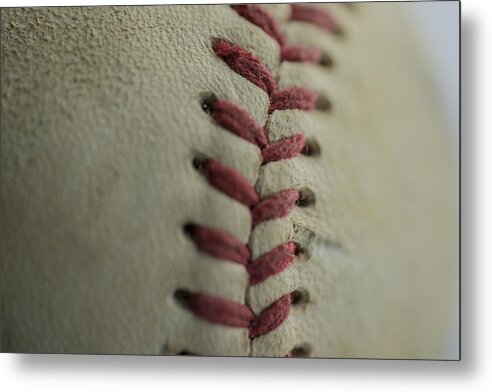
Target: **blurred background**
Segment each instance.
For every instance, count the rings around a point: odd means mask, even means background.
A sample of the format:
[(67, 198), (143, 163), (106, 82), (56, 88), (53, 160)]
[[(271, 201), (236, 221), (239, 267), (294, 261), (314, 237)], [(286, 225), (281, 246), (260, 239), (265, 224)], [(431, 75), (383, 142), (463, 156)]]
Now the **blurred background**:
[[(460, 53), (460, 3), (456, 1), (422, 1), (422, 2), (408, 2), (409, 14), (415, 23), (424, 43), (423, 47), (431, 61), (432, 70), (435, 74), (436, 88), (439, 93), (440, 99), (449, 124), (448, 129), (454, 153), (457, 177), (459, 173), (459, 136), (460, 114), (459, 106), (460, 92), (459, 79)], [(459, 354), (459, 311), (457, 303), (457, 311), (451, 329), (449, 349), (449, 356), (457, 358)]]
[(456, 158), (458, 158), (459, 134), (459, 33), (460, 3), (456, 1), (409, 2), (410, 15), (417, 27), (422, 40), (426, 43), (424, 47), (431, 61), (437, 84), (437, 88), (441, 97), (440, 102), (442, 102), (449, 121), (450, 136), (452, 140)]

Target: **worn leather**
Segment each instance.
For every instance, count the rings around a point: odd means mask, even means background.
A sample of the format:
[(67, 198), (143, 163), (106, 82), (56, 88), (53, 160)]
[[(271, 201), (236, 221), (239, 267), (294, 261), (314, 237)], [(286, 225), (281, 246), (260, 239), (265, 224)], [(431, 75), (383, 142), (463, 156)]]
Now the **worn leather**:
[[(358, 4), (354, 12), (339, 4), (324, 5), (334, 14), (345, 33), (342, 39), (305, 23), (288, 21), (290, 5), (268, 5), (280, 22), (289, 42), (318, 47), (336, 63), (332, 68), (309, 64), (279, 63), (279, 44), (227, 6), (186, 6), (43, 8), (2, 10), (1, 212), (2, 216), (1, 267), (1, 342), (3, 351), (81, 353), (174, 354), (184, 351), (214, 355), (284, 356), (296, 346), (315, 357), (445, 358), (450, 324), (456, 307), (458, 254), (457, 191), (443, 117), (434, 95), (427, 64), (413, 30), (405, 21), (405, 4)], [(200, 253), (181, 229), (189, 222), (220, 228), (250, 243), (255, 257), (292, 238), (306, 249), (291, 268), (249, 289), (244, 267)], [(314, 195), (314, 204), (296, 210), (286, 218), (262, 223), (250, 233), (251, 217), (247, 208), (210, 186), (191, 164), (195, 156), (207, 156), (235, 168), (256, 185), (262, 198), (289, 187), (309, 189)], [(250, 342), (246, 330), (215, 325), (197, 318), (174, 299), (177, 288), (207, 293), (248, 304), (258, 313), (283, 294), (302, 288), (303, 295), (283, 326)], [(315, 90), (332, 103), (332, 111), (278, 111), (268, 117), (268, 98), (264, 92), (231, 70), (210, 48), (213, 37), (231, 40), (260, 57), (275, 75), (281, 88), (300, 84)], [(201, 98), (210, 94), (238, 103), (268, 128), (271, 142), (300, 131), (319, 146), (320, 153), (260, 166), (259, 149), (215, 124), (200, 106)]]

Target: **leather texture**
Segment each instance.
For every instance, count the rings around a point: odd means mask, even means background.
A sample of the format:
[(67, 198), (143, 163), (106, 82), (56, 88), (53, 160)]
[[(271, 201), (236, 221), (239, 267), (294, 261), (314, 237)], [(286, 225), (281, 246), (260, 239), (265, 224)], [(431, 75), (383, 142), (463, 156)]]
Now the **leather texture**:
[[(282, 357), (298, 346), (314, 357), (445, 358), (449, 327), (457, 306), (458, 268), (458, 193), (444, 118), (435, 97), (426, 59), (416, 35), (405, 19), (406, 4), (368, 3), (351, 10), (340, 4), (321, 5), (332, 13), (344, 31), (342, 38), (302, 22), (288, 21), (290, 5), (266, 5), (279, 20), (289, 43), (318, 47), (335, 62), (333, 67), (311, 64), (279, 62), (279, 46), (273, 39), (225, 5), (3, 9), (2, 14), (1, 212), (2, 216), (1, 267), (1, 342), (3, 351), (30, 352), (134, 354), (176, 354), (184, 351), (209, 355)], [(306, 249), (289, 269), (249, 289), (244, 267), (199, 253), (182, 228), (190, 222), (222, 229), (251, 244), (254, 258), (292, 238)], [(263, 198), (288, 187), (308, 189), (316, 200), (311, 206), (296, 208), (288, 217), (262, 223), (250, 233), (251, 219), (249, 209), (210, 186), (191, 164), (196, 156), (213, 158), (242, 172)], [(258, 313), (284, 294), (300, 289), (301, 300), (293, 306), (288, 320), (275, 330), (250, 342), (246, 330), (215, 325), (196, 317), (173, 298), (177, 288), (206, 293), (248, 304)], [(316, 90), (333, 108), (306, 113), (288, 109), (268, 115), (268, 95), (230, 69), (211, 49), (213, 38), (224, 38), (257, 55), (273, 72), (281, 88), (300, 85)], [(215, 124), (200, 106), (201, 99), (212, 94), (246, 108), (269, 132), (271, 142), (301, 131), (320, 153), (261, 166), (259, 149)]]

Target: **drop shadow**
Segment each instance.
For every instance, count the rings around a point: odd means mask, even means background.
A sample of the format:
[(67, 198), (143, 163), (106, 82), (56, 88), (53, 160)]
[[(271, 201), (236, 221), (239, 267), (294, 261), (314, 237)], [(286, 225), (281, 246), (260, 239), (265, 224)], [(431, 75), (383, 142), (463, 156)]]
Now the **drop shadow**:
[(477, 336), (475, 323), (477, 312), (476, 306), (477, 300), (476, 278), (477, 270), (476, 253), (477, 193), (477, 129), (476, 124), (477, 50), (476, 46), (477, 26), (475, 22), (463, 17), (461, 29), (462, 38), (461, 59), (461, 122), (464, 138), (460, 137), (461, 167), (461, 208), (461, 252), (463, 267), (461, 273), (461, 336), (462, 358), (461, 362), (449, 361), (366, 360), (342, 359), (325, 360), (321, 359), (265, 359), (217, 357), (213, 358), (144, 356), (31, 354), (3, 354), (15, 357), (12, 362), (21, 373), (76, 373), (85, 375), (89, 372), (97, 374), (150, 374), (165, 377), (170, 374), (185, 375), (191, 374), (195, 376), (217, 374), (232, 376), (240, 375), (260, 377), (282, 376), (293, 377), (316, 375), (325, 377), (362, 375), (377, 377), (384, 376), (387, 380), (416, 375), (425, 379), (445, 376), (450, 379), (469, 377), (477, 371)]

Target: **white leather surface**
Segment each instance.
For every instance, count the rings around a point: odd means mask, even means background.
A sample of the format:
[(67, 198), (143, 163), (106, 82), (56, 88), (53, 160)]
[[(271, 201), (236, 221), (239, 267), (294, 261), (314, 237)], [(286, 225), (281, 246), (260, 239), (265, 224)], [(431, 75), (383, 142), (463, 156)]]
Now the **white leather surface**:
[[(360, 357), (438, 358), (444, 355), (445, 330), (452, 312), (457, 274), (457, 196), (441, 117), (427, 84), (426, 62), (397, 4), (360, 4), (353, 13), (339, 5), (328, 5), (346, 33), (343, 40), (304, 23), (286, 21), (286, 6), (274, 6), (275, 15), (281, 18), (288, 42), (318, 46), (333, 58), (336, 66), (330, 70), (317, 65), (278, 63), (279, 48), (275, 41), (226, 6), (121, 7), (3, 10), (1, 211), (3, 223), (2, 260), (2, 349), (7, 351), (172, 354), (185, 350), (202, 354), (282, 356), (299, 344), (310, 348), (311, 356)], [(303, 244), (308, 252), (286, 271), (248, 290), (246, 273), (242, 267), (199, 253), (182, 231), (182, 224), (193, 222), (227, 230), (247, 242), (251, 218), (246, 208), (214, 189), (191, 167), (196, 154), (208, 156), (240, 170), (266, 196), (285, 187), (309, 187), (317, 197), (314, 206), (296, 209), (289, 217), (261, 224), (251, 233), (252, 252), (256, 256), (291, 238)], [(240, 302), (247, 301), (257, 313), (285, 293), (301, 287), (309, 293), (309, 302), (294, 306), (288, 321), (276, 330), (249, 343), (246, 331), (213, 325), (199, 319), (177, 304), (172, 293), (179, 288), (219, 295)], [(214, 124), (200, 108), (200, 97), (209, 93), (236, 102), (268, 127), (272, 141), (300, 131), (320, 145), (321, 155), (274, 163), (261, 168), (258, 149)], [(332, 112), (277, 112), (267, 118), (268, 99), (265, 93), (232, 71), (211, 51), (211, 38), (223, 37), (258, 55), (278, 78), (280, 87), (301, 85), (313, 88), (333, 103)]]

